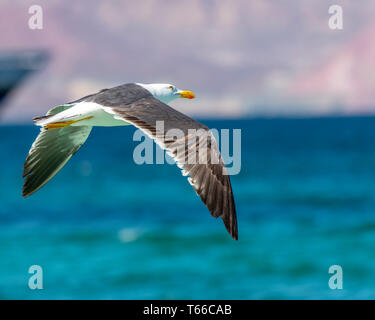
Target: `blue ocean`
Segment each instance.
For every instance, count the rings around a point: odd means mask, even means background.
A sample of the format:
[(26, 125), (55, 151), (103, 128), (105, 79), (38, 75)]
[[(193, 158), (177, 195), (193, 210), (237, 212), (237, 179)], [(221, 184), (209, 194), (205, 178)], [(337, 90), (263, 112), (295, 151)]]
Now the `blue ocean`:
[[(242, 129), (242, 165), (240, 174), (231, 177), (236, 202), (239, 228), (239, 241), (232, 240), (226, 231), (221, 220), (212, 217), (175, 165), (136, 165), (133, 160), (133, 150), (139, 143), (132, 140), (135, 128), (95, 128), (84, 146), (49, 184), (28, 199), (22, 199), (22, 167), (27, 153), (39, 130), (32, 126), (0, 126), (0, 299), (375, 299), (375, 117), (346, 117), (342, 118), (220, 120), (203, 120), (211, 128)], [(31, 290), (27, 284), (31, 275), (28, 271), (31, 265), (40, 265), (43, 271), (43, 290)], [(341, 266), (343, 289), (331, 290), (329, 268), (333, 265)]]

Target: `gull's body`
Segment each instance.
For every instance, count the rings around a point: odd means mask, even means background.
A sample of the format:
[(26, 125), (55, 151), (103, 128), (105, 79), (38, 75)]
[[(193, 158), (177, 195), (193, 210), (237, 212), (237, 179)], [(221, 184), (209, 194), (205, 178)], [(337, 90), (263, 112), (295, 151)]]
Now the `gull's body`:
[[(189, 91), (182, 91), (170, 84), (138, 84), (127, 84), (98, 92), (75, 101), (51, 109), (45, 116), (34, 119), (35, 124), (42, 127), (41, 132), (33, 144), (25, 162), (23, 175), (26, 179), (23, 188), (23, 197), (29, 196), (38, 190), (54, 177), (85, 142), (94, 126), (120, 126), (133, 125), (146, 133), (160, 146), (168, 151), (174, 158), (178, 166), (182, 169), (183, 175), (188, 175), (190, 183), (215, 218), (221, 216), (228, 231), (234, 239), (238, 239), (236, 213), (230, 180), (216, 144), (213, 138), (204, 145), (203, 136), (212, 138), (208, 128), (167, 105), (171, 101), (179, 97), (194, 99), (194, 94)], [(192, 129), (201, 130), (204, 134), (198, 137), (198, 148), (205, 148), (206, 155), (210, 154), (210, 162), (204, 163), (190, 164), (185, 161), (189, 154), (193, 152), (190, 145), (186, 145), (185, 153), (181, 155), (176, 152), (177, 147), (184, 147)], [(184, 133), (183, 139), (173, 139), (165, 134), (161, 136), (156, 133), (156, 121), (163, 121), (165, 130), (177, 128)], [(213, 161), (216, 156), (217, 163)]]
[[(63, 111), (47, 119), (46, 118), (46, 123), (51, 123), (60, 122), (66, 119), (73, 120), (77, 120), (86, 119), (83, 121), (74, 122), (69, 126), (75, 126), (79, 127), (84, 126), (102, 126), (106, 127), (117, 126), (124, 126), (130, 124), (122, 120), (115, 119), (113, 114), (106, 112), (98, 103), (82, 101)], [(42, 125), (45, 123), (42, 121), (36, 124)]]

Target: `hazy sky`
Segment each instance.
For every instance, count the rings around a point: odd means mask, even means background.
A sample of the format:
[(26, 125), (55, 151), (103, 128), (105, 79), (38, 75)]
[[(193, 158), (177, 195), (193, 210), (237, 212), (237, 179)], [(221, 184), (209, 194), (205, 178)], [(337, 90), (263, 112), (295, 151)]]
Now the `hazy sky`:
[[(171, 103), (177, 108), (191, 115), (231, 117), (243, 117), (253, 115), (305, 115), (369, 113), (374, 111), (373, 102), (375, 98), (375, 25), (372, 21), (375, 14), (375, 1), (306, 0), (302, 1), (280, 0), (200, 0), (178, 1), (163, 0), (127, 1), (68, 1), (48, 0), (30, 1), (0, 0), (0, 50), (47, 49), (51, 54), (51, 60), (43, 71), (30, 77), (18, 91), (9, 99), (2, 122), (26, 122), (36, 115), (44, 114), (50, 107), (69, 101), (100, 89), (128, 82), (167, 82), (195, 92), (198, 99)], [(328, 24), (330, 16), (328, 10), (333, 3), (343, 6), (344, 30), (331, 30)], [(43, 30), (31, 30), (28, 25), (30, 15), (28, 11), (32, 4), (39, 4), (43, 10)]]

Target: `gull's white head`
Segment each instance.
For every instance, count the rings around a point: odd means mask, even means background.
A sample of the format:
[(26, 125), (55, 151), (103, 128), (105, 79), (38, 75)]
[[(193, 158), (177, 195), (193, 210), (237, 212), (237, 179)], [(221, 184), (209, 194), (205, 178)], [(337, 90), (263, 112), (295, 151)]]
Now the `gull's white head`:
[(137, 83), (137, 85), (139, 85), (148, 90), (154, 97), (167, 104), (177, 98), (184, 98), (193, 99), (195, 96), (193, 92), (185, 90), (178, 89), (177, 87), (171, 84), (147, 84)]

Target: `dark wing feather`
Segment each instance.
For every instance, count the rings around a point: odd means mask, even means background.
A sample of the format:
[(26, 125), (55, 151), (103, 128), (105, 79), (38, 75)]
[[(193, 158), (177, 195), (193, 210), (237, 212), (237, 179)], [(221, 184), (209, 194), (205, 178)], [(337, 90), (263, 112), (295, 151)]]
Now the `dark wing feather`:
[[(130, 104), (109, 105), (104, 98), (101, 102), (105, 111), (115, 115), (115, 118), (120, 119), (132, 124), (146, 133), (160, 146), (168, 151), (182, 170), (183, 175), (188, 176), (189, 181), (198, 195), (214, 217), (221, 217), (227, 230), (234, 239), (238, 240), (238, 233), (236, 211), (232, 189), (229, 176), (215, 140), (208, 128), (200, 123), (177, 111), (153, 97), (146, 97)], [(178, 129), (183, 131), (184, 137), (176, 139), (176, 137), (166, 135), (169, 129)], [(157, 132), (156, 121), (164, 121), (164, 133)], [(204, 162), (198, 161), (196, 164), (185, 160), (203, 156), (208, 160)], [(189, 134), (189, 129), (201, 130), (197, 139)]]

